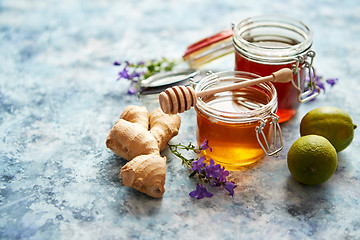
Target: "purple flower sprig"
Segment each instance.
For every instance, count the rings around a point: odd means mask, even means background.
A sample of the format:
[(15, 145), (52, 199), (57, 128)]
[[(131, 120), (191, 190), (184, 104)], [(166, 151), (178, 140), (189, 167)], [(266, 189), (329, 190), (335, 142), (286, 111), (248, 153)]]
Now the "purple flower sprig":
[[(320, 89), (320, 94), (322, 91), (325, 95), (326, 91), (327, 85), (331, 87), (335, 87), (333, 86), (336, 85), (339, 80), (338, 78), (329, 78), (324, 80), (323, 76), (316, 74), (314, 69), (314, 71), (312, 77), (315, 78), (315, 82), (316, 84)], [(305, 79), (305, 89), (310, 89), (311, 86), (310, 79), (309, 77)], [(317, 90), (314, 88), (310, 94), (310, 96), (311, 96), (317, 93)], [(312, 101), (316, 99), (316, 97), (312, 100)]]
[(162, 59), (154, 60), (134, 62), (124, 61), (122, 62), (116, 61), (112, 64), (120, 68), (117, 80), (125, 79), (130, 81), (130, 86), (127, 93), (130, 94), (136, 94), (140, 87), (141, 81), (157, 73), (171, 71), (179, 61), (174, 60), (170, 60), (164, 57), (160, 58)]
[(188, 159), (182, 155), (179, 151), (179, 149), (188, 151), (192, 151), (197, 154), (208, 149), (212, 152), (212, 148), (208, 144), (209, 142), (206, 138), (205, 140), (198, 149), (190, 143), (187, 145), (178, 144), (174, 145), (169, 145), (171, 152), (182, 160), (182, 164), (192, 171), (189, 177), (197, 176), (200, 182), (197, 186), (195, 190), (189, 193), (189, 196), (194, 197), (201, 199), (205, 197), (211, 197), (214, 195), (207, 190), (205, 185), (208, 184), (214, 187), (218, 187), (222, 186), (232, 197), (234, 194), (234, 189), (236, 186), (234, 182), (227, 181), (227, 177), (229, 176), (229, 172), (223, 167), (219, 164), (215, 164), (214, 160), (212, 159), (209, 160), (209, 164), (206, 164), (206, 157), (202, 156), (196, 159)]

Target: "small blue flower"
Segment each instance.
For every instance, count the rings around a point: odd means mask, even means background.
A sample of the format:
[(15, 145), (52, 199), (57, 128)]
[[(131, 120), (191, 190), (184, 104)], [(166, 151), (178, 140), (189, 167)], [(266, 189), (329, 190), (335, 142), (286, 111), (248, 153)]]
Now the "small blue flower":
[(203, 150), (210, 149), (210, 152), (212, 152), (212, 148), (211, 147), (210, 148), (208, 144), (209, 142), (210, 141), (205, 138), (205, 140), (201, 143), (200, 148), (200, 150)]
[[(126, 60), (124, 61), (114, 61), (112, 65), (120, 66), (120, 70), (117, 80), (126, 79), (131, 81), (131, 87), (136, 82), (136, 88), (139, 89), (141, 85), (141, 81), (159, 72), (165, 71), (170, 71), (175, 66), (177, 61), (170, 61), (165, 58), (160, 59), (162, 60), (152, 61), (143, 61), (131, 62)], [(133, 94), (135, 93), (134, 89), (130, 89), (128, 94)]]
[(226, 181), (225, 186), (224, 188), (229, 192), (232, 197), (233, 197), (234, 193), (234, 188), (236, 188), (236, 185), (232, 182), (227, 182)]
[(225, 171), (225, 167), (221, 168), (219, 170), (220, 175), (219, 177), (219, 181), (220, 183), (225, 182), (226, 184), (226, 177), (229, 176), (229, 173), (226, 169)]
[(189, 196), (192, 197), (197, 197), (197, 199), (201, 199), (205, 197), (212, 197), (213, 195), (212, 193), (208, 192), (205, 186), (198, 184), (197, 185), (196, 190), (193, 191), (189, 193)]
[(136, 94), (137, 90), (136, 91), (136, 87), (133, 86), (129, 87), (127, 94), (128, 93), (130, 95)]
[[(316, 75), (315, 79), (314, 83), (315, 82), (318, 87), (324, 91), (325, 94), (325, 86), (323, 82), (320, 80), (322, 80), (322, 76)], [(310, 79), (306, 79), (306, 81), (310, 83)], [(315, 93), (314, 91), (315, 91), (314, 89), (311, 95)]]
[(127, 67), (124, 67), (123, 71), (119, 72), (119, 79), (123, 78), (127, 79), (131, 79), (131, 77), (128, 72)]
[(332, 79), (327, 79), (326, 82), (330, 85), (331, 85), (332, 88), (337, 82), (338, 80), (338, 78), (330, 78)]
[(211, 178), (216, 179), (220, 177), (220, 173), (219, 170), (221, 167), (221, 165), (220, 164), (216, 164), (216, 166), (213, 159), (210, 159), (210, 164), (205, 167), (205, 170), (207, 178), (209, 179)]
[(210, 185), (215, 186), (219, 186), (223, 183), (226, 183), (226, 177), (229, 176), (229, 173), (223, 166), (222, 169), (220, 164), (215, 165), (212, 159), (210, 161), (210, 165), (205, 168), (206, 176), (206, 177), (209, 181)]
[(203, 156), (201, 157), (197, 160), (192, 162), (191, 165), (192, 163), (192, 170), (194, 171), (196, 170), (201, 174), (203, 166), (204, 168), (206, 164), (204, 163), (205, 157)]
[(130, 75), (131, 79), (139, 78), (142, 74), (143, 73), (138, 72), (134, 72)]
[[(208, 165), (205, 164), (206, 159), (205, 155), (197, 159), (186, 159), (183, 155), (177, 151), (178, 147), (188, 150), (192, 150), (197, 153), (200, 150), (193, 146), (190, 142), (190, 144), (186, 146), (181, 144), (175, 145), (169, 145), (172, 152), (177, 156), (182, 159), (183, 163), (182, 164), (186, 166), (193, 171), (190, 175), (190, 177), (197, 176), (202, 184), (197, 184), (196, 190), (189, 193), (189, 196), (193, 197), (197, 197), (197, 199), (201, 199), (205, 197), (211, 197), (213, 194), (207, 191), (205, 184), (209, 184), (210, 186), (217, 187), (223, 186), (225, 190), (229, 192), (232, 197), (234, 194), (234, 189), (236, 186), (236, 184), (232, 182), (227, 182), (227, 177), (231, 174), (226, 169), (219, 164), (215, 164), (214, 160), (210, 158), (210, 161)], [(208, 145), (207, 139), (204, 144)]]
[[(318, 75), (316, 75), (316, 77), (314, 75), (312, 76), (315, 77), (316, 86), (317, 85), (325, 94), (326, 90), (325, 82), (330, 85), (332, 87), (337, 83), (338, 79), (339, 78), (331, 78), (324, 81), (326, 82), (323, 81), (323, 77)], [(314, 89), (313, 90), (310, 94), (310, 96), (314, 95), (319, 90)], [(308, 86), (310, 85), (310, 78), (306, 78), (305, 81)], [(315, 98), (311, 100), (315, 100)], [(316, 73), (312, 73), (314, 74)]]

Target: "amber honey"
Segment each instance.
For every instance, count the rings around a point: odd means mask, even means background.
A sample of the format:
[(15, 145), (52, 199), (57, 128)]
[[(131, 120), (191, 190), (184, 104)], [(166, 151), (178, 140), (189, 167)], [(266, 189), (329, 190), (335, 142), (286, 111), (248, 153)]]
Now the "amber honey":
[[(272, 141), (274, 131), (271, 131), (272, 127), (272, 120), (277, 109), (277, 97), (275, 87), (270, 83), (259, 85), (233, 91), (222, 92), (199, 100), (195, 108), (197, 113), (197, 140), (200, 145), (205, 139), (209, 140), (209, 145), (213, 151), (206, 150), (205, 155), (230, 170), (236, 170), (242, 167), (256, 162), (261, 159), (264, 155), (269, 153), (266, 146)], [(200, 81), (195, 90), (206, 89), (236, 82), (249, 80), (257, 77), (257, 75), (243, 72), (225, 72), (221, 73), (216, 73)]]
[(266, 76), (282, 68), (287, 68), (294, 69), (294, 78), (292, 83), (278, 83), (274, 84), (278, 95), (278, 110), (277, 114), (280, 118), (279, 122), (284, 122), (290, 119), (296, 112), (300, 102), (304, 102), (303, 99), (311, 100), (307, 96), (300, 92), (304, 90), (304, 81), (307, 68), (311, 70), (312, 59), (309, 60), (311, 64), (303, 64), (307, 59), (311, 51), (312, 41), (312, 33), (309, 27), (300, 21), (288, 17), (275, 15), (265, 15), (246, 19), (233, 27), (233, 39), (235, 50), (235, 71), (242, 71), (251, 72), (262, 76)]
[[(291, 82), (287, 83), (273, 83), (276, 89), (278, 94), (278, 109), (277, 114), (280, 118), (279, 122), (283, 122), (287, 121), (294, 116), (299, 106), (298, 96), (299, 94), (296, 88), (294, 88)], [(261, 63), (252, 61), (237, 52), (235, 54), (235, 71), (243, 71), (252, 72), (261, 76), (265, 76), (269, 75), (278, 70), (282, 68), (291, 68), (295, 63), (295, 61), (291, 63), (279, 65)], [(303, 86), (305, 79), (305, 70), (303, 67), (299, 73), (300, 75), (300, 82)], [(294, 79), (298, 77), (295, 75)]]
[[(209, 117), (201, 113), (197, 114), (197, 138), (199, 145), (205, 138), (210, 140), (209, 144), (213, 151), (208, 150), (204, 153), (210, 158), (213, 158), (219, 163), (229, 169), (251, 164), (262, 158), (265, 154), (258, 141), (256, 136), (255, 129), (259, 124), (259, 122), (237, 123), (231, 123), (219, 121), (212, 121)], [(264, 131), (265, 135), (268, 135), (269, 131), (268, 124)]]

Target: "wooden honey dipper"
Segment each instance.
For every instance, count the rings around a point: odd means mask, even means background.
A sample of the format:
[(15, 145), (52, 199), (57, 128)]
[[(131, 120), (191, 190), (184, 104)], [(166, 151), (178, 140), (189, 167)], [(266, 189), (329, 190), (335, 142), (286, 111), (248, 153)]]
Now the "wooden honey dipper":
[(293, 77), (293, 73), (291, 69), (287, 68), (283, 68), (275, 72), (268, 76), (262, 77), (255, 79), (241, 82), (225, 86), (210, 89), (197, 92), (190, 86), (176, 86), (168, 88), (164, 91), (160, 93), (159, 98), (160, 107), (164, 113), (171, 114), (181, 113), (188, 110), (196, 104), (197, 98), (203, 97), (217, 93), (221, 92), (234, 90), (251, 86), (271, 81), (274, 82), (281, 82), (283, 83), (291, 81)]

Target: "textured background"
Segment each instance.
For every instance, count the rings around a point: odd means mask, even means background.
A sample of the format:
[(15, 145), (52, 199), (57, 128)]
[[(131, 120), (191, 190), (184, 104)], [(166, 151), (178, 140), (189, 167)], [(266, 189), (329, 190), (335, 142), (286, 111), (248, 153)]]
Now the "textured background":
[[(286, 164), (286, 154), (290, 146), (299, 136), (299, 123), (304, 114), (315, 107), (329, 105), (341, 107), (351, 115), (355, 123), (360, 124), (359, 92), (360, 56), (360, 5), (357, 0), (339, 1), (284, 0), (280, 1), (187, 0), (179, 1), (144, 0), (62, 1), (30, 0), (0, 0), (0, 239), (131, 239), (187, 239), (191, 238), (224, 239), (240, 238), (249, 239), (356, 239), (360, 238), (360, 186), (359, 137), (358, 130), (351, 146), (339, 155), (339, 163), (335, 175), (327, 182), (319, 186), (311, 187), (300, 185), (291, 177)], [(315, 64), (318, 72), (325, 77), (339, 77), (339, 83), (313, 102), (301, 105), (298, 114), (290, 121), (282, 125), (285, 146), (279, 158), (264, 158), (256, 167), (237, 173), (239, 184), (232, 199), (222, 191), (215, 192), (211, 199), (195, 200), (187, 195), (195, 188), (196, 182), (188, 178), (188, 171), (167, 150), (162, 154), (168, 156), (166, 190), (163, 199), (152, 199), (122, 185), (119, 172), (125, 161), (106, 149), (105, 142), (107, 134), (125, 106), (131, 104), (141, 104), (135, 96), (126, 95), (129, 82), (116, 80), (118, 69), (111, 64), (116, 60), (144, 60), (165, 57), (180, 58), (188, 45), (204, 37), (230, 27), (231, 23), (252, 16), (267, 13), (284, 14), (300, 19), (309, 25), (314, 32), (314, 49), (317, 53)], [(180, 133), (172, 142), (195, 142), (195, 116), (193, 110), (183, 114)]]

